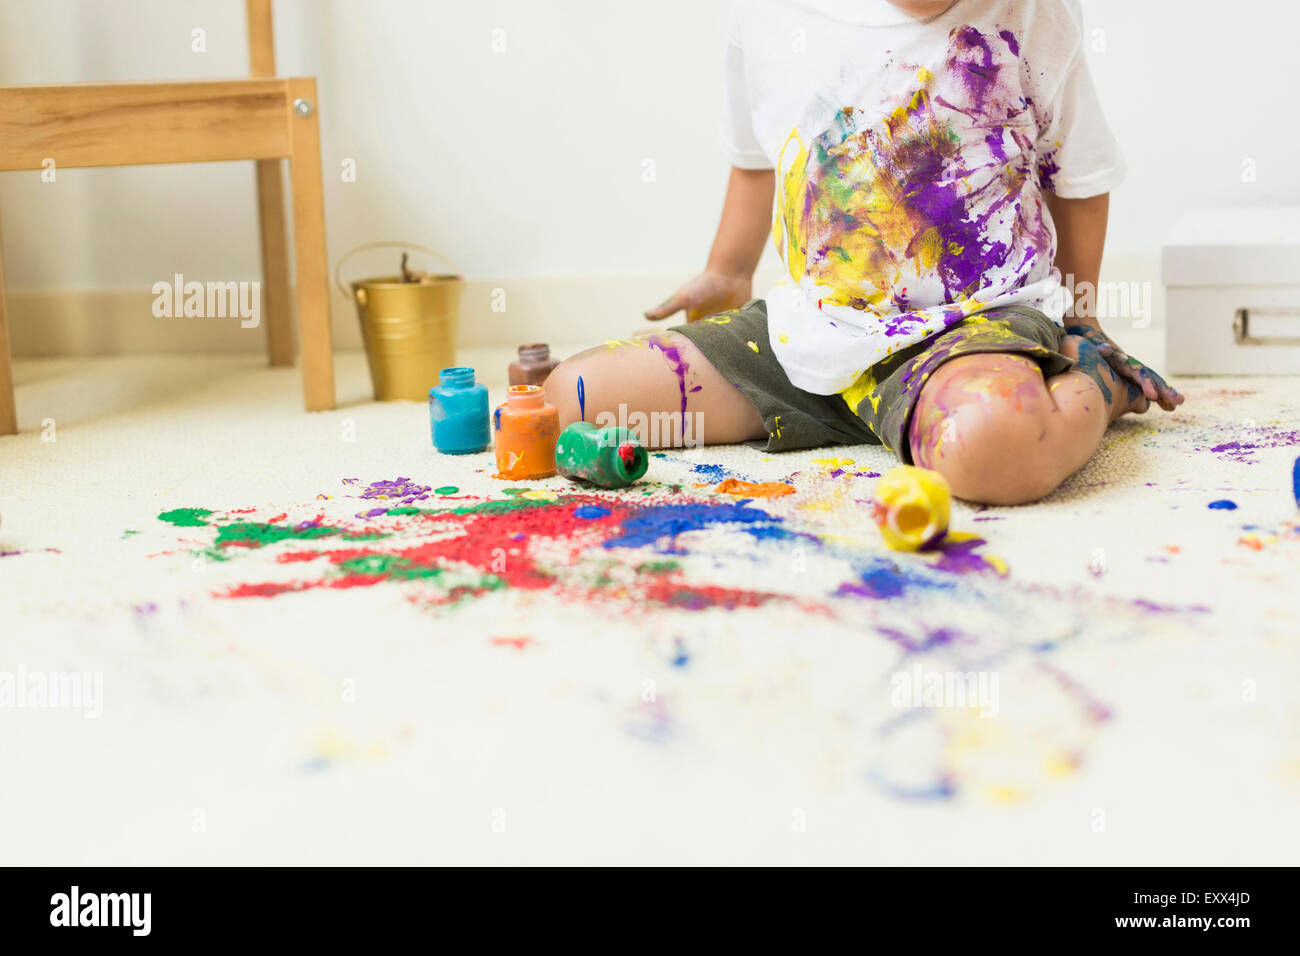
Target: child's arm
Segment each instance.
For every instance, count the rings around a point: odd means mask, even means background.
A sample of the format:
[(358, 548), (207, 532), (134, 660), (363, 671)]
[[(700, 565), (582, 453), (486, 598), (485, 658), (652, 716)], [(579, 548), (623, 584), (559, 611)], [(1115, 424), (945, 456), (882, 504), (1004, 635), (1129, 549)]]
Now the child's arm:
[[(1088, 338), (1117, 373), (1140, 388), (1149, 401), (1156, 401), (1167, 412), (1184, 401), (1183, 396), (1165, 382), (1163, 378), (1138, 360), (1127, 355), (1101, 328), (1096, 309), (1099, 276), (1107, 224), (1109, 193), (1082, 199), (1062, 198), (1046, 191), (1044, 195), (1057, 231), (1057, 254), (1055, 262), (1065, 283), (1072, 276), (1077, 289), (1070, 289), (1077, 300), (1069, 332)], [(1090, 290), (1091, 294), (1083, 296), (1082, 289)]]
[(645, 313), (647, 319), (660, 320), (685, 308), (688, 322), (743, 305), (751, 298), (752, 277), (770, 233), (775, 179), (773, 170), (755, 170), (732, 167), (720, 222), (704, 272), (689, 281), (661, 304)]

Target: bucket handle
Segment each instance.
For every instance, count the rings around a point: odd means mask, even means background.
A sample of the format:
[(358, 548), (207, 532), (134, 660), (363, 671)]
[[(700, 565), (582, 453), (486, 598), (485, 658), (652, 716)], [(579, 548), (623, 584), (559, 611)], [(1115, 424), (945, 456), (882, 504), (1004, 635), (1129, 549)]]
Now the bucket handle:
[(427, 247), (410, 242), (382, 240), (362, 244), (355, 247), (341, 257), (335, 268), (335, 278), (336, 284), (345, 298), (352, 298), (352, 293), (343, 282), (341, 273), (344, 264), (358, 253), (378, 248), (397, 248), (407, 250), (416, 250), (436, 260), (440, 260), (445, 263), (452, 266), (458, 276), (460, 271), (454, 262), (446, 257)]

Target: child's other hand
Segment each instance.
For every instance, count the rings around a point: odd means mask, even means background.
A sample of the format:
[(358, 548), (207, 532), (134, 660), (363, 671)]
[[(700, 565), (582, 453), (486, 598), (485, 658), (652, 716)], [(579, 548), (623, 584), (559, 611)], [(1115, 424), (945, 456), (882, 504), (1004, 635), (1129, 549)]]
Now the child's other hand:
[(687, 282), (665, 301), (644, 313), (647, 319), (660, 320), (686, 309), (688, 322), (693, 322), (708, 316), (740, 307), (750, 300), (752, 289), (751, 277), (730, 275), (714, 271), (705, 271)]
[(1156, 372), (1137, 359), (1128, 355), (1104, 332), (1098, 327), (1087, 325), (1074, 325), (1067, 328), (1067, 333), (1085, 338), (1096, 346), (1099, 354), (1104, 358), (1119, 377), (1135, 384), (1149, 401), (1156, 401), (1164, 411), (1171, 411), (1185, 401), (1184, 396), (1171, 386)]

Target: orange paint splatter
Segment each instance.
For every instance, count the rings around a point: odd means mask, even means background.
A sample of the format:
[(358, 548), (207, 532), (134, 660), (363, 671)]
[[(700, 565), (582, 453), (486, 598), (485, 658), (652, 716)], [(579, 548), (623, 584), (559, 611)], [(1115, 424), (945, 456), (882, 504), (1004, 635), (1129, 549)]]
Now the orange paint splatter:
[(715, 492), (728, 494), (740, 497), (757, 498), (772, 498), (786, 496), (794, 493), (796, 489), (792, 485), (782, 482), (773, 482), (753, 483), (731, 478), (723, 481), (714, 487)]

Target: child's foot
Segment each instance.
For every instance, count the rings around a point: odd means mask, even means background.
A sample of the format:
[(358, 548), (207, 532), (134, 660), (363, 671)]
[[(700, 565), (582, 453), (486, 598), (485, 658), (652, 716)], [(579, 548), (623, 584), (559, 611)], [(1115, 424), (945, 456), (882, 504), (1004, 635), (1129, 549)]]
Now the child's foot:
[(1149, 403), (1139, 386), (1127, 379), (1120, 378), (1100, 354), (1094, 344), (1081, 336), (1067, 334), (1059, 350), (1063, 354), (1075, 360), (1076, 364), (1071, 370), (1086, 375), (1097, 384), (1109, 409), (1111, 423), (1127, 412), (1141, 413), (1148, 411)]

